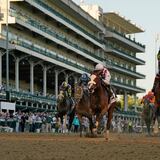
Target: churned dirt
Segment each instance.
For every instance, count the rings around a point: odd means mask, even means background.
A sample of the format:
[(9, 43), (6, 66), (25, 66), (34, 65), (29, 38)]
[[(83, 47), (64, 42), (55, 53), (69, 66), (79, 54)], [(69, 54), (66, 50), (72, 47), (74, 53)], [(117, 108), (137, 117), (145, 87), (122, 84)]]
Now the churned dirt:
[(37, 134), (21, 133), (17, 134), (13, 133), (7, 134), (9, 133), (0, 134), (0, 160), (160, 160), (160, 137), (148, 137), (142, 134), (110, 134), (110, 141), (108, 142), (105, 141), (104, 138), (88, 138), (84, 137), (80, 138), (79, 135), (66, 135), (44, 134)]

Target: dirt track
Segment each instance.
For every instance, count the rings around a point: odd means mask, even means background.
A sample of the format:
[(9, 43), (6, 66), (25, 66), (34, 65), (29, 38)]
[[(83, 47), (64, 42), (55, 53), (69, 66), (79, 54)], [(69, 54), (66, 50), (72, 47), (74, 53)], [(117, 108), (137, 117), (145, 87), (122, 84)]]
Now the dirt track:
[(0, 134), (0, 160), (160, 160), (160, 137), (147, 137), (144, 135), (140, 135), (132, 134), (134, 135), (122, 134), (111, 134), (111, 140), (105, 143), (104, 138), (85, 138), (87, 137), (80, 138), (79, 135), (64, 135), (42, 134), (8, 134)]

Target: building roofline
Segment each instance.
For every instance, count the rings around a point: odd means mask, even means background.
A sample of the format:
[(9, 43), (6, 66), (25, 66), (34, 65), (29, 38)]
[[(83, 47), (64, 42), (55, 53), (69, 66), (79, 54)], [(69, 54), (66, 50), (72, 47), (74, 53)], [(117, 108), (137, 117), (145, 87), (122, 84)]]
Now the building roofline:
[(100, 22), (94, 18), (88, 13), (84, 10), (77, 4), (73, 1), (71, 0), (59, 0), (62, 2), (73, 10), (88, 21), (93, 25), (95, 25), (98, 29), (103, 31), (104, 29), (104, 28), (101, 22)]
[(106, 19), (111, 19), (111, 21), (115, 22), (123, 26), (123, 28), (127, 29), (126, 30), (126, 34), (128, 34), (139, 33), (144, 32), (144, 28), (143, 30), (139, 25), (138, 27), (135, 23), (131, 22), (132, 21), (125, 18), (125, 17), (120, 15), (119, 13), (115, 12), (111, 11), (113, 12), (107, 12), (103, 13), (103, 18)]

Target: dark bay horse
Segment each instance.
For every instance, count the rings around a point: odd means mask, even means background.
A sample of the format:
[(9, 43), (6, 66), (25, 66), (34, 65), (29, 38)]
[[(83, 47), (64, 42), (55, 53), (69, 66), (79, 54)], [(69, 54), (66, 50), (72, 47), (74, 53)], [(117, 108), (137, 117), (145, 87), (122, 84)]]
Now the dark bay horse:
[(159, 129), (160, 119), (160, 75), (156, 76), (154, 83), (154, 87), (153, 91), (155, 96), (155, 106), (156, 110), (155, 115), (155, 121), (156, 119), (158, 123), (158, 127)]
[(109, 105), (110, 99), (109, 95), (106, 89), (103, 85), (103, 81), (101, 80), (100, 71), (95, 71), (91, 74), (90, 79), (91, 79), (89, 83), (90, 99), (90, 112), (94, 115), (96, 116), (96, 129), (98, 129), (100, 122), (105, 114), (108, 113), (108, 117), (107, 122), (105, 129), (105, 139), (108, 140), (109, 136), (109, 131), (111, 123), (112, 117), (113, 117), (113, 113), (116, 103), (116, 101)]
[(68, 128), (69, 132), (72, 126), (72, 123), (74, 118), (75, 112), (75, 108), (71, 106), (73, 105), (70, 99), (65, 92), (66, 91), (60, 91), (60, 95), (59, 93), (57, 100), (57, 105), (58, 117), (60, 117), (62, 126), (64, 122), (63, 120), (64, 120), (63, 118), (64, 118), (65, 115), (65, 120), (66, 121), (68, 115), (69, 119)]
[(83, 119), (82, 117), (84, 116), (88, 118), (89, 120), (89, 125), (92, 136), (93, 134), (92, 130), (94, 126), (94, 124), (92, 118), (93, 115), (91, 111), (90, 95), (87, 85), (84, 85), (83, 83), (79, 86), (77, 86), (77, 87), (79, 91), (79, 96), (75, 96), (78, 97), (76, 101), (76, 114), (77, 114), (80, 121), (80, 136), (82, 136), (82, 124)]
[(145, 122), (147, 129), (147, 130), (149, 137), (151, 134), (151, 126), (153, 126), (154, 122), (154, 117), (155, 107), (151, 105), (150, 101), (146, 98), (145, 97), (142, 101), (143, 106), (142, 117), (142, 123), (143, 121), (142, 127)]

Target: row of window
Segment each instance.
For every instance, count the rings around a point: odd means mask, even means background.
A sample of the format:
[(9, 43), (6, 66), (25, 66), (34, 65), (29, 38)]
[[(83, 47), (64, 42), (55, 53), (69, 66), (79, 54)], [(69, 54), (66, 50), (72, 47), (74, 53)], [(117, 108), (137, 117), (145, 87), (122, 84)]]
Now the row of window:
[(22, 21), (31, 25), (37, 28), (46, 33), (55, 37), (60, 40), (61, 40), (66, 43), (79, 50), (94, 57), (101, 58), (99, 57), (94, 53), (90, 52), (90, 51), (79, 46), (79, 45), (75, 43), (75, 41), (73, 42), (67, 39), (68, 38), (63, 35), (59, 35), (61, 34), (57, 33), (50, 28), (46, 27), (44, 24), (42, 24), (35, 20), (27, 16), (25, 15), (27, 14), (23, 14), (19, 12), (16, 12), (16, 10), (11, 10), (11, 12), (15, 17), (16, 15), (17, 19), (21, 19)]

